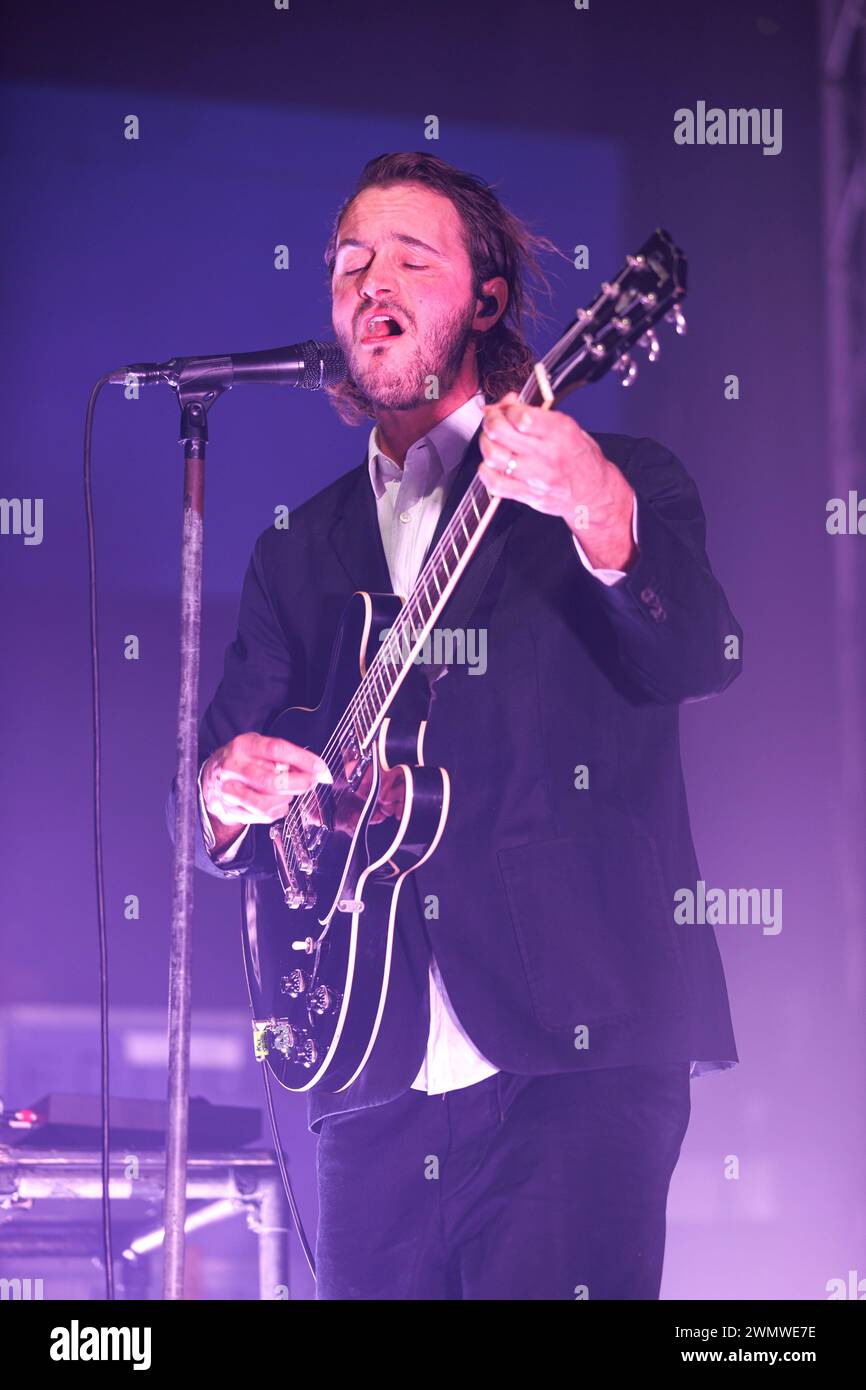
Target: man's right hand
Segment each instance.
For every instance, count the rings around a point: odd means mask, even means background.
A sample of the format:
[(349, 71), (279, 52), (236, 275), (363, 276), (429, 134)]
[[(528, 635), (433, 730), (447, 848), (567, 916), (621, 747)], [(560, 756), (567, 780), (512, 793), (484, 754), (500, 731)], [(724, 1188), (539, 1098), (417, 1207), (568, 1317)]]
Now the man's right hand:
[(216, 839), (214, 854), (227, 848), (247, 825), (270, 824), (285, 816), (294, 797), (319, 783), (329, 783), (333, 780), (326, 764), (314, 753), (283, 739), (245, 732), (211, 754), (202, 768), (201, 783), (203, 799)]

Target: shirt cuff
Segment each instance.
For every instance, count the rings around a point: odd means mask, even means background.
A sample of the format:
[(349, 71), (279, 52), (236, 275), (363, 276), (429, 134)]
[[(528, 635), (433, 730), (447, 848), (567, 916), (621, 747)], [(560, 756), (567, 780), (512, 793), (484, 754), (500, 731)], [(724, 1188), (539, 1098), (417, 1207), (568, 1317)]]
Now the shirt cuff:
[(201, 783), (201, 779), (204, 763), (198, 773), (198, 790), (199, 810), (205, 847), (208, 855), (215, 864), (221, 865), (231, 863), (237, 855), (249, 829), (246, 825), (235, 839), (216, 856), (213, 852), (216, 839), (205, 805)]
[[(627, 571), (605, 568), (595, 568), (588, 558), (576, 536), (573, 535), (574, 543), (579, 557), (583, 565), (594, 577), (607, 586), (612, 586), (625, 577)], [(636, 494), (633, 502), (632, 523), (632, 534), (635, 546), (638, 547), (637, 512), (637, 499)]]

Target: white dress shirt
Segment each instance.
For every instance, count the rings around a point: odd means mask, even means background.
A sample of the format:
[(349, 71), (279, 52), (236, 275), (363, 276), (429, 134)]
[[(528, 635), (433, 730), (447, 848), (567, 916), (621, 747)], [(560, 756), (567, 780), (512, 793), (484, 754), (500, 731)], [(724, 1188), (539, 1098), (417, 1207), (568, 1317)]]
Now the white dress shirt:
[[(459, 466), (468, 444), (482, 422), (485, 400), (481, 391), (441, 421), (408, 449), (402, 469), (378, 447), (376, 427), (371, 430), (368, 445), (368, 463), (371, 485), (375, 495), (381, 537), (394, 593), (406, 598), (410, 592), (433, 535), (453, 473)], [(426, 1055), (411, 1089), (440, 1094), (476, 1083), (499, 1070), (473, 1044), (455, 1014), (434, 959), (429, 969), (430, 1025)], [(582, 563), (601, 583), (612, 585), (624, 577), (624, 571), (593, 568), (575, 536), (574, 545)], [(215, 841), (203, 800), (199, 781), (199, 801), (205, 842), (210, 854)], [(246, 828), (220, 855), (217, 862), (228, 863), (235, 857), (246, 833)], [(637, 545), (637, 506), (633, 510), (632, 531)]]

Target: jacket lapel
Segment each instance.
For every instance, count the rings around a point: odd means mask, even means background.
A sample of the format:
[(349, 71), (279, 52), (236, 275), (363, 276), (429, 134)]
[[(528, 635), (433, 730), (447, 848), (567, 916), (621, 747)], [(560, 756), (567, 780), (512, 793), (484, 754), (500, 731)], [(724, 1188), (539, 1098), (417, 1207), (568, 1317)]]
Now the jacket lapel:
[[(452, 483), (431, 541), (424, 558), (425, 564), (452, 516), (460, 500), (469, 486), (481, 460), (480, 441), (481, 426), (469, 442), (464, 456), (452, 479)], [(507, 500), (502, 500), (494, 518), (478, 547), (477, 556), (498, 537), (510, 527), (519, 513), (520, 504)]]
[[(370, 482), (366, 454), (362, 465), (348, 476), (337, 515), (329, 533), (329, 539), (353, 585), (368, 592), (391, 593), (392, 587), (382, 543), (375, 497)], [(480, 426), (468, 444), (460, 464), (452, 475), (451, 484), (424, 559), (424, 564), (437, 543), (471, 481), (481, 459)], [(503, 501), (479, 547), (479, 552), (514, 521), (519, 505)]]
[(466, 491), (476, 471), (481, 458), (480, 447), (480, 440), (481, 426), (470, 440), (460, 464), (453, 472), (449, 489), (432, 537), (424, 557), (424, 564), (437, 543), (460, 500)]
[(373, 593), (392, 593), (392, 587), (382, 543), (375, 497), (370, 481), (366, 453), (361, 467), (347, 477), (347, 485), (343, 492), (338, 514), (329, 532), (329, 540), (354, 587)]

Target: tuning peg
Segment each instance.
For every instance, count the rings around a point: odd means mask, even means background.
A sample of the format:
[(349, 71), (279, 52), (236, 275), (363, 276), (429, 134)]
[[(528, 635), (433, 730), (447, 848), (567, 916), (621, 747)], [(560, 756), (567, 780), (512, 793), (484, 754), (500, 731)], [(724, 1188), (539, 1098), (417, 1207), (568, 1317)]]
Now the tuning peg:
[(638, 346), (642, 347), (648, 351), (648, 360), (651, 364), (656, 361), (660, 354), (660, 344), (658, 339), (652, 329), (647, 329), (638, 342)]
[(664, 315), (667, 322), (675, 324), (675, 330), (678, 335), (682, 336), (686, 333), (687, 327), (685, 316), (679, 306), (676, 305)]
[(614, 364), (613, 370), (621, 374), (622, 378), (621, 386), (625, 387), (630, 386), (638, 374), (638, 366), (631, 358), (629, 354), (625, 352)]

